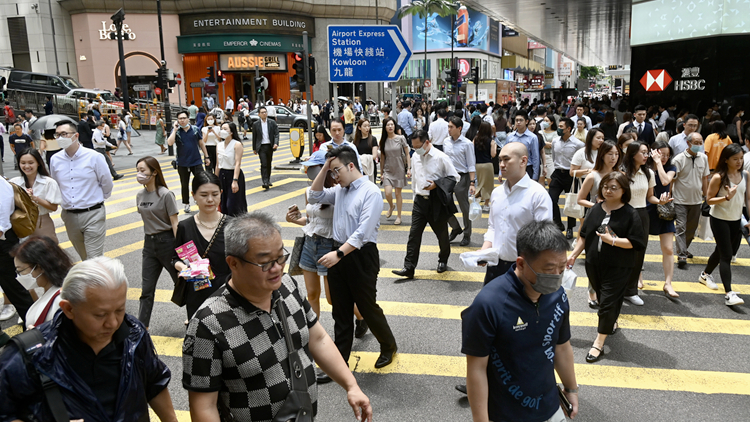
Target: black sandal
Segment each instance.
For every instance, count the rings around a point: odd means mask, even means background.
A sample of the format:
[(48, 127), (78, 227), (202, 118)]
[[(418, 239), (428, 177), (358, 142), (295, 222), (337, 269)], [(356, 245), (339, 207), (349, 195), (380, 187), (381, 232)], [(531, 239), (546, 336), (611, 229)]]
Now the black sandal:
[(610, 335), (613, 335), (617, 333), (619, 325), (616, 321), (614, 324), (614, 325), (613, 329)]
[(604, 353), (603, 349), (592, 345), (591, 349), (592, 348), (599, 351), (601, 353), (597, 356), (595, 356), (590, 353), (587, 354), (586, 358), (586, 362), (591, 363), (597, 362), (605, 353)]

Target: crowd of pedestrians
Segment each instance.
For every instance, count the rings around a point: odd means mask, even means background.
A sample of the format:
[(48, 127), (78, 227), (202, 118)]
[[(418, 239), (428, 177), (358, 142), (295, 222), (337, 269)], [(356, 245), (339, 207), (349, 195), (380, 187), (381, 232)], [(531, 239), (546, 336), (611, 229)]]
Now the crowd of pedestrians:
[[(204, 116), (195, 104), (178, 114), (173, 129), (157, 124), (157, 145), (175, 146), (184, 213), (191, 213), (191, 197), (198, 210), (180, 221), (176, 196), (168, 187), (158, 160), (150, 156), (138, 159), (136, 180), (144, 187), (135, 197), (144, 228), (141, 291), (137, 318), (124, 314), (128, 285), (121, 262), (103, 256), (106, 214), (104, 202), (112, 193), (117, 176), (107, 150), (113, 148), (107, 124), (99, 120), (87, 140), (76, 124), (63, 122), (43, 138), (61, 149), (46, 162), (20, 124), (12, 148), (23, 176), (0, 182), (0, 265), (13, 265), (16, 274), (1, 272), (0, 281), (6, 300), (0, 319), (7, 319), (17, 311), (26, 329), (38, 328), (43, 336), (36, 368), (61, 386), (74, 382), (88, 384), (83, 394), (60, 390), (72, 419), (114, 419), (128, 402), (126, 420), (139, 420), (151, 408), (165, 421), (177, 420), (167, 387), (172, 374), (156, 354), (148, 332), (159, 275), (165, 269), (175, 286), (171, 301), (186, 309), (182, 383), (189, 394), (191, 416), (196, 420), (271, 420), (317, 412), (317, 384), (334, 381), (342, 386), (357, 418), (371, 420), (372, 408), (347, 366), (355, 339), (372, 332), (380, 347), (374, 368), (385, 368), (395, 362), (399, 344), (376, 297), (380, 262), (378, 239), (382, 213), (396, 225), (402, 224), (403, 191), (411, 179), (413, 206), (403, 268), (392, 273), (407, 279), (416, 277), (424, 229), (429, 224), (439, 243), (436, 273), (446, 272), (452, 242), (462, 235), (460, 246), (472, 245), (472, 221), (484, 212), (489, 224), (480, 251), (497, 256), (485, 269), (484, 287), (462, 315), (462, 351), (467, 357), (466, 383), (455, 387), (469, 397), (474, 420), (540, 420), (557, 422), (578, 414), (578, 394), (569, 321), (571, 304), (561, 284), (564, 274), (585, 251), (585, 271), (589, 281), (588, 305), (598, 311), (596, 336), (584, 359), (591, 364), (603, 359), (606, 337), (616, 334), (624, 300), (639, 306), (647, 305), (639, 295), (648, 236), (659, 236), (666, 296), (680, 297), (672, 284), (675, 252), (681, 270), (692, 256), (688, 249), (705, 214), (717, 244), (697, 281), (717, 291), (712, 273), (718, 267), (727, 307), (745, 303), (732, 288), (731, 263), (738, 250), (750, 200), (747, 148), (735, 142), (720, 119), (710, 123), (704, 146), (702, 120), (688, 112), (672, 117), (669, 109), (638, 106), (624, 112), (612, 102), (555, 104), (550, 100), (464, 107), (402, 101), (382, 119), (382, 138), (376, 139), (362, 104), (347, 102), (342, 118), (327, 118), (328, 106), (312, 103), (314, 117), (326, 123), (316, 128), (315, 148), (303, 166), (311, 184), (305, 195), (305, 215), (296, 204), (289, 207), (285, 220), (302, 227), (303, 238), (288, 252), (275, 218), (264, 212), (248, 213), (242, 164), (247, 130), (252, 134), (252, 151), (259, 156), (262, 188), (272, 188), (271, 162), (279, 144), (279, 128), (270, 112), (275, 103), (255, 106), (259, 117), (252, 125), (247, 112), (254, 108), (243, 98), (236, 105), (229, 96), (223, 109), (218, 103)], [(26, 412), (41, 420), (57, 419), (55, 406), (41, 406), (41, 400), (50, 400), (26, 366), (27, 357), (20, 343), (0, 356), (0, 386), (9, 398), (0, 405), (0, 415), (19, 417)], [(23, 240), (12, 229), (14, 186), (24, 189), (38, 209), (37, 227)], [(83, 262), (75, 265), (59, 245), (49, 213), (60, 207), (68, 238)], [(332, 309), (334, 339), (320, 326), (322, 289)], [(298, 281), (283, 272), (288, 261), (303, 275), (306, 298)], [(129, 150), (132, 125), (123, 115), (120, 138)], [(124, 354), (132, 363), (123, 374), (116, 358)], [(561, 209), (561, 193), (577, 195)], [(731, 123), (742, 129), (741, 114), (734, 115)], [(571, 404), (567, 410), (560, 407), (560, 394)], [(553, 371), (563, 383), (558, 396)], [(384, 186), (387, 211), (377, 182)], [(35, 287), (44, 290), (38, 298), (30, 293)], [(531, 319), (546, 330), (528, 327)]]

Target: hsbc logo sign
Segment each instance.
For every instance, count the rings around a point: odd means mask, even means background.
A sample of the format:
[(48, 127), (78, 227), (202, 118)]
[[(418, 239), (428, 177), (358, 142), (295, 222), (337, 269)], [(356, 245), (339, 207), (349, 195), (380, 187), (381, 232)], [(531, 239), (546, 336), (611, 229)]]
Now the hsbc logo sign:
[[(665, 91), (673, 81), (671, 75), (665, 69), (648, 70), (639, 81), (647, 92), (658, 92)], [(705, 89), (706, 79), (682, 79), (680, 80), (674, 80), (674, 91), (701, 91)], [(682, 69), (682, 77), (699, 77), (700, 72), (700, 68), (696, 67)]]
[(672, 82), (672, 78), (667, 71), (663, 69), (657, 70), (650, 70), (646, 72), (640, 81), (641, 85), (649, 92), (658, 91), (664, 91), (667, 86)]

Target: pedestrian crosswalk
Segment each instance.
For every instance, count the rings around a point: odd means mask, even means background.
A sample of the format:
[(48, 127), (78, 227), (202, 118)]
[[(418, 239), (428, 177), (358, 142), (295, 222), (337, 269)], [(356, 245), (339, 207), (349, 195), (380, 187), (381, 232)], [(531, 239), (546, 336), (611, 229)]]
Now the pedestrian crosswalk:
[[(404, 188), (404, 223), (396, 227), (382, 215), (378, 247), (381, 254), (381, 270), (379, 276), (379, 303), (397, 334), (399, 349), (395, 363), (383, 369), (373, 369), (378, 353), (375, 341), (356, 343), (349, 363), (365, 393), (370, 394), (377, 410), (379, 401), (392, 392), (378, 380), (399, 375), (417, 384), (445, 376), (445, 390), (462, 381), (466, 371), (466, 359), (461, 353), (460, 314), (481, 288), (485, 273), (480, 269), (462, 269), (458, 254), (480, 248), (487, 225), (487, 213), (475, 222), (472, 246), (466, 247), (453, 246), (449, 271), (439, 274), (434, 271), (439, 250), (435, 237), (427, 229), (421, 249), (420, 264), (413, 281), (405, 282), (395, 277), (390, 271), (401, 268), (408, 235), (412, 192)], [(653, 349), (659, 342), (679, 344), (689, 335), (696, 339), (695, 349), (713, 343), (732, 345), (729, 350), (744, 350), (736, 344), (750, 345), (750, 321), (745, 308), (730, 313), (722, 304), (723, 289), (711, 290), (676, 270), (673, 286), (682, 297), (675, 300), (659, 294), (663, 286), (658, 238), (651, 236), (646, 260), (647, 270), (643, 288), (647, 298), (645, 307), (626, 306), (618, 323), (628, 342), (608, 341), (607, 348), (622, 348), (620, 355), (627, 355), (634, 343), (649, 343)], [(658, 364), (648, 357), (637, 356), (630, 360), (603, 360), (595, 365), (585, 363), (583, 358), (594, 337), (598, 321), (596, 311), (588, 308), (585, 297), (587, 284), (582, 256), (574, 270), (580, 275), (571, 293), (571, 324), (576, 355), (576, 373), (583, 395), (595, 396), (598, 389), (621, 389), (628, 400), (637, 400), (639, 392), (684, 392), (750, 396), (750, 370), (740, 365), (731, 370), (708, 359), (695, 364), (679, 350), (672, 351), (680, 363), (669, 365)], [(136, 314), (140, 292), (140, 255), (143, 223), (135, 207), (135, 195), (140, 187), (131, 177), (116, 182), (112, 197), (105, 204), (108, 210), (105, 255), (123, 260), (129, 276), (128, 311)], [(248, 210), (267, 210), (281, 225), (285, 245), (289, 251), (301, 232), (299, 226), (284, 221), (286, 208), (294, 202), (304, 210), (304, 193), (308, 186), (307, 178), (298, 171), (273, 171), (273, 189), (266, 191), (259, 186), (259, 162), (252, 152), (245, 152), (243, 167), (247, 180)], [(190, 420), (185, 393), (180, 386), (182, 337), (178, 336), (185, 313), (170, 303), (171, 292), (164, 273), (155, 298), (155, 316), (151, 333), (158, 353), (166, 358), (173, 374), (172, 391), (180, 421)], [(750, 295), (750, 285), (746, 284), (750, 261), (742, 251), (733, 268), (737, 270), (733, 289), (740, 294)], [(330, 399), (331, 406), (320, 406), (324, 420), (343, 420), (352, 416), (346, 404)], [(705, 263), (714, 243), (697, 240), (695, 257), (688, 262), (696, 268)], [(169, 166), (170, 157), (159, 157), (167, 182), (179, 198), (179, 181), (176, 171)], [(76, 256), (56, 212), (53, 216), (62, 247)], [(321, 299), (322, 323), (332, 333), (331, 307)], [(292, 153), (279, 152), (274, 157), (275, 163), (287, 163)], [(423, 413), (430, 420), (442, 420), (441, 415)], [(5, 330), (12, 335), (21, 331), (19, 326)], [(419, 398), (420, 390), (401, 392)], [(334, 395), (334, 391), (321, 388), (321, 395)], [(469, 411), (463, 408), (464, 420), (470, 420)], [(134, 170), (119, 170), (132, 177)], [(581, 420), (586, 420), (584, 405), (581, 410)], [(402, 420), (395, 416), (381, 420)]]

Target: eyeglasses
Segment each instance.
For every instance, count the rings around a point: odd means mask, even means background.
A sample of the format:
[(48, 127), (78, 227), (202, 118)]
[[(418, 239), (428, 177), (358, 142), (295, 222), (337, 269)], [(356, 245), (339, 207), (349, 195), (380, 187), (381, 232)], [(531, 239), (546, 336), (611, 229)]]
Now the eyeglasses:
[(331, 174), (333, 178), (338, 179), (340, 175), (340, 169), (347, 167), (343, 165), (332, 169), (332, 173)]
[(16, 270), (16, 274), (19, 276), (23, 275), (22, 273), (26, 272), (27, 270), (31, 269), (30, 273), (31, 271), (32, 273), (34, 269), (29, 266), (26, 267), (20, 270)]
[(61, 137), (66, 137), (74, 135), (76, 132), (71, 133), (65, 132), (57, 132), (53, 135), (55, 140)]
[(619, 186), (615, 185), (610, 185), (612, 186), (604, 186), (603, 185), (602, 190), (607, 190), (613, 192), (615, 192), (621, 189)]
[(234, 256), (237, 258), (246, 263), (254, 265), (260, 267), (263, 272), (267, 272), (272, 268), (274, 264), (278, 263), (282, 268), (291, 254), (284, 248), (284, 254), (280, 257), (278, 259), (267, 262), (263, 264), (254, 263), (247, 260), (239, 256)]

